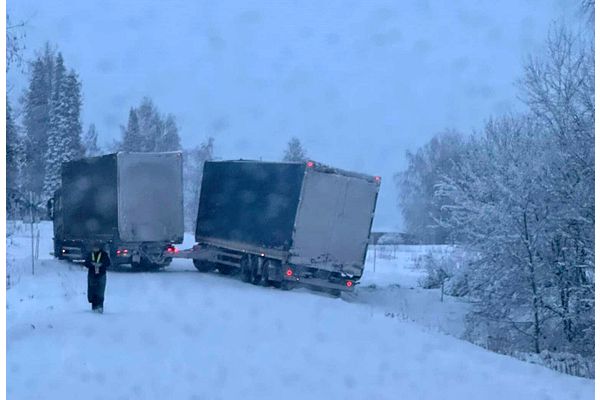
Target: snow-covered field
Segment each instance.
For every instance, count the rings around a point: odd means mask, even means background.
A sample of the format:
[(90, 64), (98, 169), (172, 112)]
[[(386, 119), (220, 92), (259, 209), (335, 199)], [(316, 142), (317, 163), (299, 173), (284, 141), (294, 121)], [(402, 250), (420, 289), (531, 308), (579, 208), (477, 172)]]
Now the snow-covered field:
[(378, 259), (374, 269), (370, 253), (363, 279), (355, 294), (338, 299), (305, 290), (284, 291), (247, 285), (232, 277), (197, 273), (189, 260), (176, 260), (166, 271), (155, 273), (109, 272), (104, 315), (90, 313), (86, 297), (86, 272), (79, 266), (51, 259), (51, 224), (41, 224), (40, 256), (34, 277), (31, 273), (29, 232), (18, 233), (6, 242), (12, 286), (7, 293), (7, 394), (9, 399), (338, 399), (592, 399), (595, 381), (569, 376), (488, 351), (456, 338), (462, 331), (462, 319), (468, 305), (447, 296), (441, 304), (438, 290), (422, 290), (415, 285), (422, 272), (413, 268), (414, 257), (425, 249), (397, 248), (394, 256)]

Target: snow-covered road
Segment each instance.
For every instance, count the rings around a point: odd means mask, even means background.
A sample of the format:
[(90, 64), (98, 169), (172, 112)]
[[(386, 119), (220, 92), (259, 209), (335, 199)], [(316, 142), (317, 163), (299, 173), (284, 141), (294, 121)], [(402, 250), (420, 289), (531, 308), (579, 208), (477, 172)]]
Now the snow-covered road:
[[(482, 349), (432, 328), (433, 320), (391, 315), (393, 299), (409, 314), (418, 309), (417, 296), (406, 296), (412, 290), (403, 286), (386, 287), (384, 265), (378, 275), (368, 268), (362, 285), (354, 296), (338, 299), (304, 290), (283, 291), (249, 285), (231, 277), (198, 273), (188, 260), (178, 260), (164, 272), (152, 273), (109, 272), (104, 316), (90, 313), (85, 294), (85, 271), (79, 266), (51, 259), (47, 254), (49, 237), (46, 228), (35, 277), (23, 272), (7, 294), (7, 393), (9, 399), (332, 399), (592, 399), (594, 381), (569, 376)], [(16, 237), (9, 246), (8, 252), (18, 263), (27, 245)], [(422, 306), (435, 315), (435, 307), (430, 304)], [(456, 318), (450, 318), (449, 331), (456, 325)], [(460, 314), (461, 305), (456, 305), (454, 312)]]

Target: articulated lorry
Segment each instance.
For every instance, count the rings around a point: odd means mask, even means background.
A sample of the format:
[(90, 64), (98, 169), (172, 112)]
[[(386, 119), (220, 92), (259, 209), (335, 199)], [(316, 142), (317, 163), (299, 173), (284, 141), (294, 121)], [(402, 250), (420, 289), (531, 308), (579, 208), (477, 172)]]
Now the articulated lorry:
[(81, 260), (94, 244), (102, 244), (108, 251), (113, 265), (128, 264), (134, 269), (156, 269), (168, 265), (172, 259), (168, 255), (174, 244), (182, 243), (184, 230), (183, 219), (183, 197), (182, 154), (178, 152), (156, 153), (136, 153), (120, 152), (113, 154), (82, 159), (62, 164), (62, 185), (56, 192), (50, 206), (54, 227), (54, 256), (61, 259)]
[(323, 289), (335, 294), (352, 290), (362, 276), (369, 238), (380, 182), (379, 177), (344, 171), (311, 161), (295, 163), (251, 161), (211, 161), (204, 164), (195, 236), (196, 243), (193, 248), (181, 251), (170, 249), (166, 252), (169, 257), (191, 258), (196, 268), (202, 272), (217, 270), (224, 274), (239, 273), (243, 281), (264, 285), (271, 285), (287, 289), (297, 285), (304, 285)]

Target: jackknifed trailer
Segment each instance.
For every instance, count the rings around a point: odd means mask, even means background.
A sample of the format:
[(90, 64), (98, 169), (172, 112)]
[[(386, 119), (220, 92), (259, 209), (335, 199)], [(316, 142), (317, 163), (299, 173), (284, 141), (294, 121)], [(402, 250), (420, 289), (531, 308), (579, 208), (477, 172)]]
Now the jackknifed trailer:
[(171, 247), (164, 252), (168, 258), (190, 258), (199, 272), (218, 271), (223, 274), (239, 274), (243, 281), (266, 286), (270, 285), (287, 289), (300, 285), (323, 289), (335, 294), (352, 290), (362, 276), (381, 177), (345, 171), (312, 161), (302, 162), (270, 162), (240, 160), (236, 161), (209, 161), (204, 164), (195, 235), (196, 245), (183, 251)]

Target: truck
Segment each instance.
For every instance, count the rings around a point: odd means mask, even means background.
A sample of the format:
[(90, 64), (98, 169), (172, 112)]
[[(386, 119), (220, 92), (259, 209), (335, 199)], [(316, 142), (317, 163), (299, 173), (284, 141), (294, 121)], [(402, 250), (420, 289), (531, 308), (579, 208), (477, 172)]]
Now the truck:
[(119, 152), (112, 154), (86, 158), (63, 163), (61, 173), (61, 185), (48, 205), (50, 215), (53, 221), (55, 257), (74, 261), (81, 260), (94, 244), (100, 245), (107, 250), (113, 266), (128, 265), (134, 270), (163, 268), (172, 262), (166, 251), (183, 242), (184, 227), (183, 216), (183, 181), (181, 152), (147, 153)]
[(194, 266), (201, 272), (216, 270), (223, 274), (239, 274), (243, 281), (265, 286), (270, 285), (286, 289), (301, 285), (323, 290), (338, 296), (343, 291), (352, 291), (362, 276), (380, 183), (380, 177), (345, 171), (312, 161), (302, 162), (273, 162), (239, 160), (235, 161), (205, 161), (201, 185), (195, 233), (196, 244), (188, 250), (168, 250), (171, 257), (193, 259)]

